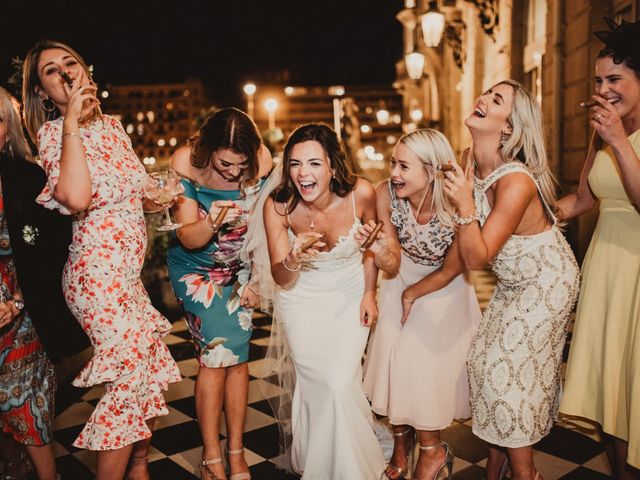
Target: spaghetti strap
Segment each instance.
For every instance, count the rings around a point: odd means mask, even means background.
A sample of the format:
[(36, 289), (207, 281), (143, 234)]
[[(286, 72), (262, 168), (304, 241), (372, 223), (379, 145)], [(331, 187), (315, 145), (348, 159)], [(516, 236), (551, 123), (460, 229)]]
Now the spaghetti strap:
[(354, 221), (358, 219), (356, 210), (355, 195), (355, 188), (352, 192), (352, 205), (353, 209)]

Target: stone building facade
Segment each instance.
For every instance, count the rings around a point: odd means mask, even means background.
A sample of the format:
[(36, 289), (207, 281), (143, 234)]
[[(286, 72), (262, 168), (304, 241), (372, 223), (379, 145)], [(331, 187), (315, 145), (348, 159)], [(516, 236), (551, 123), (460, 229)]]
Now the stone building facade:
[[(395, 86), (403, 97), (404, 118), (409, 119), (416, 109), (422, 110), (422, 119), (417, 126), (432, 126), (444, 131), (459, 155), (470, 143), (470, 135), (462, 122), (470, 112), (477, 96), (500, 80), (512, 78), (526, 85), (541, 102), (545, 133), (551, 168), (560, 185), (559, 194), (573, 192), (577, 187), (590, 136), (587, 114), (579, 105), (595, 91), (594, 70), (596, 56), (602, 45), (592, 32), (606, 29), (604, 16), (632, 21), (640, 18), (640, 0), (443, 0), (437, 1), (405, 0), (405, 7), (397, 16), (404, 29), (404, 53), (417, 51), (425, 55), (425, 65), (421, 77), (416, 80), (408, 78), (406, 61), (402, 59), (396, 64), (397, 78)], [(572, 222), (567, 228), (567, 234), (579, 258), (584, 256), (597, 216), (595, 211)], [(446, 22), (443, 37), (438, 47), (425, 47), (420, 19), (422, 15), (433, 8), (445, 15)]]

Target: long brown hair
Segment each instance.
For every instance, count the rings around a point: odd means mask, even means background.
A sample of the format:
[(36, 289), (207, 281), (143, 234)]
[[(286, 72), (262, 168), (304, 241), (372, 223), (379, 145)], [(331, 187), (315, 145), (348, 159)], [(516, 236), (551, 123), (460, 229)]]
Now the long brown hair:
[[(32, 141), (37, 145), (37, 134), (42, 125), (46, 122), (58, 118), (61, 114), (57, 108), (50, 112), (44, 112), (41, 99), (36, 90), (36, 87), (41, 87), (40, 77), (38, 71), (38, 62), (43, 51), (54, 49), (61, 49), (66, 51), (74, 57), (84, 70), (87, 78), (92, 79), (90, 70), (85, 61), (76, 51), (69, 46), (60, 42), (49, 40), (42, 40), (32, 47), (27, 54), (25, 58), (23, 70), (22, 94), (24, 105), (24, 114), (25, 124), (29, 135)], [(96, 118), (101, 115), (99, 107), (96, 107)]]
[(191, 150), (190, 161), (193, 166), (199, 169), (212, 168), (214, 153), (220, 149), (228, 149), (247, 158), (247, 168), (243, 170), (243, 174), (240, 180), (240, 190), (243, 194), (246, 187), (253, 185), (258, 181), (259, 164), (258, 153), (261, 143), (261, 138), (255, 123), (243, 112), (235, 108), (225, 108), (218, 111), (205, 120), (198, 133), (189, 139), (188, 144)]
[(287, 203), (287, 212), (291, 213), (295, 208), (300, 200), (301, 196), (290, 175), (291, 151), (296, 144), (308, 141), (316, 141), (323, 147), (329, 159), (329, 167), (335, 172), (330, 183), (330, 190), (340, 197), (344, 197), (356, 187), (357, 177), (354, 173), (352, 163), (347, 157), (344, 149), (334, 130), (322, 123), (312, 123), (298, 127), (289, 137), (284, 150), (282, 178), (281, 182), (270, 195), (277, 203)]

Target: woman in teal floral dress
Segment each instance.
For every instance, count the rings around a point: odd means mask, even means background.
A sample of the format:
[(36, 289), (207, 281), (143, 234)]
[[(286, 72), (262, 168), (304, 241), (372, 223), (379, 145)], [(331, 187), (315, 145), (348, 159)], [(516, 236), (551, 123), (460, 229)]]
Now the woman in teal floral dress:
[[(187, 145), (177, 150), (171, 160), (172, 167), (183, 177), (184, 194), (174, 207), (175, 219), (183, 225), (176, 233), (168, 252), (169, 274), (174, 291), (184, 309), (190, 332), (195, 342), (200, 366), (195, 390), (197, 415), (204, 443), (201, 467), (203, 480), (227, 479), (222, 463), (219, 436), (220, 412), (224, 406), (227, 427), (229, 464), (233, 480), (249, 479), (248, 467), (243, 455), (242, 438), (248, 391), (248, 369), (247, 364), (252, 326), (252, 310), (259, 300), (250, 281), (250, 266), (240, 259), (240, 253), (247, 227), (247, 219), (261, 187), (260, 174), (270, 171), (271, 159), (261, 141), (256, 126), (247, 115), (236, 109), (228, 108), (219, 111), (209, 118)], [(222, 207), (230, 207), (223, 220), (217, 220)]]

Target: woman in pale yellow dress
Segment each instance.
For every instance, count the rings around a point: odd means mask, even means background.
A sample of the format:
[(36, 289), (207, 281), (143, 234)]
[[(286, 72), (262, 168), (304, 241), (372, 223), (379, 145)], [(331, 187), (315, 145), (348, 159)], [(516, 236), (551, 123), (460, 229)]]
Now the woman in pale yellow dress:
[(560, 408), (561, 413), (588, 418), (600, 424), (604, 433), (614, 438), (615, 452), (612, 463), (615, 479), (640, 479), (640, 389), (640, 117), (640, 51), (637, 46), (640, 39), (640, 23), (618, 25), (608, 20), (612, 32), (596, 32), (606, 45), (598, 56), (595, 69), (596, 85), (595, 105), (590, 110), (590, 124), (605, 146), (595, 153), (597, 140), (593, 141), (580, 180), (578, 191), (561, 199), (557, 205), (563, 218), (570, 219), (591, 209), (600, 201), (600, 216), (583, 264), (583, 278), (567, 369), (565, 391)]

